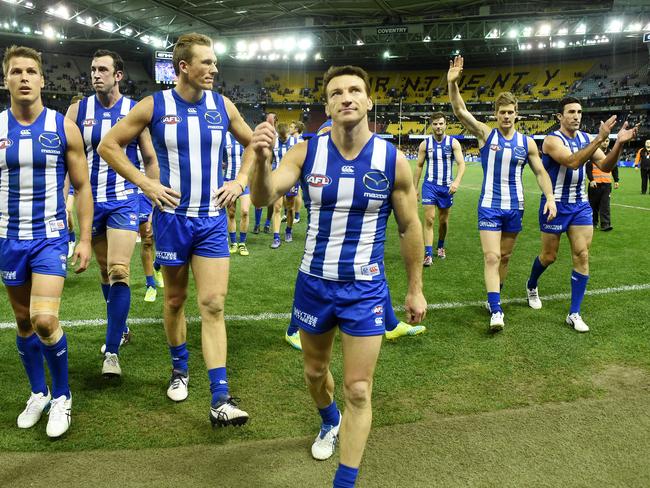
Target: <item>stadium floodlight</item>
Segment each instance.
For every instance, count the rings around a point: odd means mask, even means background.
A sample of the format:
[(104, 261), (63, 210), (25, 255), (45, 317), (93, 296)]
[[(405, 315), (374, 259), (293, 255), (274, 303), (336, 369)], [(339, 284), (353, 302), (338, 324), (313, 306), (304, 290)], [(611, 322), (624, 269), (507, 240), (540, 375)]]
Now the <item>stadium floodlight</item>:
[(239, 53), (245, 52), (247, 49), (247, 42), (243, 40), (239, 40), (238, 42), (237, 40), (235, 47), (236, 47), (236, 51)]
[(306, 37), (305, 38), (301, 38), (297, 43), (298, 49), (302, 51), (309, 51), (313, 46), (313, 42), (310, 38)]
[(522, 36), (525, 37), (530, 37), (532, 34), (532, 27), (528, 26), (526, 27), (524, 27), (522, 31)]
[(252, 57), (253, 56), (256, 54), (259, 49), (259, 44), (256, 42), (251, 42), (248, 46), (248, 53), (250, 53)]
[(216, 54), (221, 55), (225, 54), (227, 51), (227, 46), (222, 42), (215, 42), (214, 45), (214, 49)]
[(45, 26), (43, 30), (43, 36), (49, 39), (53, 39), (56, 37), (56, 33), (52, 27), (50, 26)]
[(549, 24), (542, 24), (539, 28), (537, 34), (535, 35), (544, 37), (545, 36), (549, 36), (551, 32), (551, 25)]
[(426, 43), (431, 42), (431, 37), (427, 35), (427, 36), (424, 37), (422, 41)]
[(363, 40), (359, 39), (356, 40), (356, 45), (359, 46), (363, 46), (365, 44)]
[(568, 28), (564, 27), (558, 30), (557, 35), (562, 36), (567, 35), (568, 33)]
[(322, 56), (320, 52), (318, 52), (314, 55), (314, 59), (317, 60), (323, 59), (322, 58)]
[(125, 35), (123, 36), (129, 37), (133, 35), (134, 31), (130, 28), (125, 28), (120, 31), (120, 34)]
[(11, 24), (13, 27), (17, 27), (17, 25), (18, 25), (16, 20), (13, 20)]
[(586, 32), (586, 25), (583, 23), (579, 23), (575, 30), (576, 35), (577, 34), (580, 35), (584, 35)]
[(539, 49), (543, 49), (546, 48), (546, 44), (541, 42), (537, 44)]
[(248, 12), (247, 10), (239, 10), (234, 12), (237, 14), (238, 14), (242, 15)]
[(283, 54), (282, 57), (283, 60), (288, 60), (288, 56), (287, 54)]
[(641, 31), (642, 27), (642, 25), (640, 22), (636, 22), (631, 24), (627, 27), (625, 29), (626, 32), (637, 32)]
[(605, 32), (610, 33), (618, 33), (622, 31), (623, 27), (623, 22), (619, 19), (614, 19), (610, 21), (610, 22), (607, 26)]
[(24, 34), (30, 34), (31, 32), (31, 28), (28, 26), (23, 26), (21, 30)]
[(458, 41), (462, 39), (462, 35), (460, 34), (456, 34), (452, 40), (454, 41)]
[(84, 17), (80, 15), (79, 14), (76, 18), (77, 23), (84, 25), (91, 26), (93, 25), (93, 20), (91, 16)]
[(26, 8), (30, 9), (34, 9), (35, 7), (33, 3), (34, 2), (28, 1), (26, 2), (24, 2), (23, 6)]
[(99, 29), (106, 32), (112, 32), (115, 28), (115, 26), (112, 21), (106, 20), (99, 22), (98, 27)]
[(485, 37), (487, 39), (495, 39), (500, 37), (500, 32), (498, 29), (494, 28), (492, 29), (491, 29)]
[(560, 48), (560, 49), (565, 48), (567, 44), (566, 43), (564, 40), (558, 40), (555, 47)]
[(288, 37), (284, 39), (284, 50), (290, 53), (291, 52), (295, 50), (297, 45), (296, 41), (294, 37)]
[(297, 54), (293, 58), (297, 61), (302, 61), (306, 60), (307, 55), (303, 52), (299, 52), (301, 53), (295, 53)]
[(151, 39), (149, 35), (144, 35), (140, 37), (140, 41), (146, 44), (149, 44), (151, 41)]
[(646, 24), (643, 29), (645, 31), (650, 31), (650, 22)]
[(70, 14), (68, 8), (64, 5), (60, 5), (55, 7), (48, 7), (45, 12), (46, 14), (68, 20), (70, 19)]
[(386, 59), (390, 58), (390, 53), (387, 49), (383, 54), (383, 58)]
[(265, 52), (269, 51), (272, 49), (273, 45), (271, 40), (264, 38), (266, 39), (261, 39), (259, 43), (260, 47), (261, 50)]
[(518, 34), (518, 33), (517, 29), (513, 29), (515, 28), (509, 30), (507, 36), (509, 37), (507, 38), (513, 39), (517, 38)]

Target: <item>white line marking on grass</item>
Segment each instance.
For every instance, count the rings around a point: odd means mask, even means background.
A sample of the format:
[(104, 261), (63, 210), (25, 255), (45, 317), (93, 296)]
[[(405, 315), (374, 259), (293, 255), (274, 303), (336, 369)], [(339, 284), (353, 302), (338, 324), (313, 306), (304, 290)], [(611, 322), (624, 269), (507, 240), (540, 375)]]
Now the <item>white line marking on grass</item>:
[(650, 211), (650, 208), (634, 206), (627, 205), (614, 203), (609, 203), (613, 206), (616, 206), (621, 207), (635, 209), (641, 210)]
[[(280, 320), (289, 321), (291, 313), (275, 313), (265, 312), (260, 314), (242, 315), (225, 315), (226, 322), (251, 322), (271, 320)], [(616, 293), (640, 291), (650, 289), (650, 283), (644, 284), (627, 285), (590, 290), (586, 290), (586, 295), (593, 296), (603, 295)], [(427, 306), (429, 310), (461, 308), (484, 305), (485, 300), (475, 300), (477, 301), (432, 303)], [(102, 326), (106, 324), (106, 319), (88, 319), (84, 320), (64, 320), (60, 323), (66, 327), (93, 326)], [(162, 317), (152, 317), (150, 318), (129, 318), (128, 325), (153, 324), (162, 324)], [(571, 293), (561, 293), (550, 295), (542, 295), (543, 300), (550, 301), (570, 299)], [(522, 297), (501, 300), (502, 304), (515, 303), (526, 303), (527, 298)], [(0, 322), (0, 329), (15, 329), (15, 322)], [(199, 322), (201, 317), (186, 317), (187, 322)], [(395, 311), (404, 311), (403, 305), (394, 306)]]

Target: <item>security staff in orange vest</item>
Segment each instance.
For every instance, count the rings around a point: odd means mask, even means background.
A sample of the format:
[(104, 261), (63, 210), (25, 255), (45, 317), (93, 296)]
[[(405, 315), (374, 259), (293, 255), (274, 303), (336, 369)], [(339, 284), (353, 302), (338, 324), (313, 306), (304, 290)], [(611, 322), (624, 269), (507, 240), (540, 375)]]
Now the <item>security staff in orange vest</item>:
[(637, 152), (634, 165), (636, 170), (640, 169), (641, 173), (641, 193), (645, 195), (648, 187), (648, 183), (650, 180), (650, 138), (645, 143), (644, 147)]
[[(589, 182), (588, 195), (589, 200), (593, 213), (593, 224), (596, 229), (600, 220), (600, 230), (604, 232), (614, 230), (611, 225), (610, 210), (610, 196), (612, 188), (612, 177), (614, 181), (614, 189), (618, 189), (619, 184), (618, 167), (614, 167), (611, 173), (602, 171), (590, 161), (586, 165), (586, 171)], [(602, 151), (606, 153), (609, 145), (609, 140), (605, 140), (601, 146)]]

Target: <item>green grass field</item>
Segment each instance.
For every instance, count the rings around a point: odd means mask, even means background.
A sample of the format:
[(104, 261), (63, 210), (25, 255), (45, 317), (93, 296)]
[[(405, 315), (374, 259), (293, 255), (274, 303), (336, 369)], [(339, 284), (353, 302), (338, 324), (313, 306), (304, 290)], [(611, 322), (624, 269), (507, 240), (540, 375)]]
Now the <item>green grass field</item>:
[[(621, 188), (612, 193), (612, 233), (595, 232), (591, 253), (591, 276), (582, 314), (592, 332), (580, 335), (564, 324), (569, 303), (571, 263), (568, 242), (562, 241), (559, 259), (539, 280), (544, 309), (535, 312), (523, 302), (525, 281), (540, 245), (537, 217), (539, 194), (531, 171), (525, 170), (526, 214), (503, 293), (506, 329), (496, 337), (487, 333), (489, 317), (480, 304), (484, 297), (482, 258), (476, 224), (476, 208), (481, 178), (480, 166), (470, 166), (453, 206), (445, 259), (424, 270), (424, 293), (431, 307), (426, 318), (427, 334), (384, 344), (376, 374), (373, 429), (360, 477), (360, 486), (650, 486), (650, 420), (650, 329), (648, 315), (650, 276), (647, 240), (650, 235), (650, 196), (639, 194), (638, 172), (621, 168)], [(99, 486), (211, 486), (216, 485), (222, 473), (231, 487), (302, 486), (329, 486), (336, 460), (320, 463), (311, 460), (308, 449), (320, 423), (303, 382), (301, 356), (283, 341), (306, 223), (295, 225), (294, 242), (271, 251), (269, 235), (249, 235), (250, 257), (234, 256), (231, 261), (230, 289), (226, 305), (231, 390), (252, 417), (242, 429), (212, 429), (208, 420), (209, 388), (201, 354), (198, 315), (193, 286), (188, 303), (191, 384), (189, 400), (175, 405), (164, 396), (171, 366), (161, 322), (162, 297), (152, 304), (144, 303), (144, 279), (138, 255), (132, 261), (132, 319), (144, 319), (132, 325), (133, 343), (121, 350), (122, 380), (106, 382), (101, 376), (103, 326), (79, 325), (76, 321), (106, 318), (95, 264), (86, 273), (67, 277), (60, 317), (67, 323), (74, 422), (65, 438), (52, 442), (45, 436), (45, 421), (26, 431), (15, 428), (15, 420), (30, 392), (15, 346), (15, 332), (8, 327), (14, 318), (4, 292), (0, 301), (0, 363), (2, 367), (0, 423), (0, 486), (23, 486), (40, 481), (36, 471), (16, 467), (44, 463), (52, 473), (63, 472), (74, 486), (87, 486), (107, 471), (114, 474), (99, 479)], [(395, 223), (392, 219), (386, 251), (386, 268), (395, 306), (402, 306), (406, 285)], [(334, 379), (342, 379), (339, 352), (333, 362)], [(170, 467), (181, 458), (178, 472)]]

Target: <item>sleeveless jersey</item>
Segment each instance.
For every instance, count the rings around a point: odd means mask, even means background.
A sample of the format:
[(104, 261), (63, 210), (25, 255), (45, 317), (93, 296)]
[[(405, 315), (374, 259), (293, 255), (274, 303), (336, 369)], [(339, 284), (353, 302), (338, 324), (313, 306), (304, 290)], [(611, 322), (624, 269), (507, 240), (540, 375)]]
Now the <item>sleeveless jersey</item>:
[(275, 143), (273, 151), (273, 157), (272, 168), (275, 169), (279, 165), (281, 160), (288, 150), (294, 145), (298, 143), (297, 137), (289, 137), (284, 141), (280, 141), (280, 137), (276, 137)]
[(221, 211), (215, 207), (212, 201), (214, 192), (223, 184), (223, 172), (222, 161), (225, 139), (230, 123), (223, 97), (216, 92), (205, 91), (200, 101), (193, 103), (183, 100), (174, 89), (153, 93), (154, 107), (150, 128), (153, 142), (160, 166), (160, 180), (162, 184), (179, 192), (181, 196), (179, 206), (174, 209), (166, 207), (164, 212), (193, 217), (218, 216)]
[[(127, 115), (136, 102), (126, 97), (122, 97), (110, 108), (105, 108), (99, 101), (96, 95), (82, 99), (79, 103), (76, 123), (82, 133), (89, 170), (89, 175), (94, 203), (99, 203), (127, 199), (129, 194), (135, 193), (136, 186), (115, 172), (97, 153), (97, 148), (105, 135), (116, 123)], [(134, 166), (139, 167), (137, 155), (137, 141), (133, 140), (127, 146), (125, 150), (127, 156)]]
[[(550, 176), (553, 188), (554, 195), (556, 202), (567, 203), (586, 202), (587, 198), (584, 187), (585, 175), (584, 164), (577, 169), (571, 169), (561, 165), (546, 154), (543, 154), (542, 160), (545, 168)], [(558, 130), (551, 133), (547, 137), (555, 136), (559, 138), (566, 147), (570, 149), (571, 153), (575, 153), (590, 143), (590, 136), (581, 131), (577, 131), (574, 138), (570, 138)], [(541, 196), (545, 199), (545, 195)]]
[(64, 116), (46, 107), (34, 122), (29, 126), (20, 125), (9, 109), (0, 113), (0, 238), (27, 240), (66, 236), (68, 232), (66, 219), (64, 185), (67, 169), (65, 158), (67, 143), (64, 127)]
[(479, 202), (479, 207), (508, 210), (524, 210), (524, 198), (522, 178), (523, 167), (528, 161), (528, 145), (527, 138), (519, 132), (515, 132), (512, 139), (508, 140), (495, 128), (490, 133), (485, 144), (480, 150), (481, 159), (484, 175)]
[(309, 216), (305, 250), (300, 269), (303, 273), (330, 280), (347, 281), (362, 280), (367, 281), (384, 279), (384, 245), (387, 220), (392, 209), (391, 196), (395, 178), (396, 149), (393, 145), (374, 135), (355, 159), (350, 161), (343, 158), (333, 143), (329, 133), (309, 140), (300, 179), (304, 200)]
[(226, 180), (234, 180), (237, 176), (240, 170), (242, 161), (242, 156), (245, 148), (236, 139), (230, 132), (226, 132), (226, 142), (224, 147), (225, 167), (225, 171), (224, 176)]
[(449, 186), (452, 182), (452, 167), (453, 159), (452, 138), (446, 135), (441, 142), (437, 141), (434, 136), (430, 136), (425, 139), (426, 143), (426, 154), (425, 158), (426, 164), (425, 181), (432, 183), (436, 185)]

